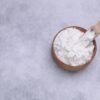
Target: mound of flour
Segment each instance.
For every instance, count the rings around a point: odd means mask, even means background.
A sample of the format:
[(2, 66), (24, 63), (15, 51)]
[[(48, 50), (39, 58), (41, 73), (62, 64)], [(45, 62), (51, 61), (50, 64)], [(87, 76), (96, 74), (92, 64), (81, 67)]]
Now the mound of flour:
[(87, 31), (85, 34), (79, 30), (75, 28), (68, 28), (60, 32), (57, 36), (54, 41), (54, 49), (57, 57), (64, 63), (69, 65), (76, 66), (83, 64), (84, 64), (90, 60), (93, 54), (94, 47), (93, 42), (92, 42), (95, 36), (95, 33), (90, 31)]

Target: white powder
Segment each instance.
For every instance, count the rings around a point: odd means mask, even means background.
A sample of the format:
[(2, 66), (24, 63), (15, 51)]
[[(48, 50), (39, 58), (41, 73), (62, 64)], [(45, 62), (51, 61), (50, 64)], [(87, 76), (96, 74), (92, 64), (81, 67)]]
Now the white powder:
[(69, 65), (76, 66), (84, 64), (90, 60), (93, 54), (93, 51), (94, 47), (93, 42), (92, 42), (95, 36), (95, 33), (90, 31), (87, 31), (85, 34), (79, 30), (75, 28), (67, 28), (67, 29), (60, 32), (55, 39), (54, 44), (54, 49), (57, 57), (64, 63)]

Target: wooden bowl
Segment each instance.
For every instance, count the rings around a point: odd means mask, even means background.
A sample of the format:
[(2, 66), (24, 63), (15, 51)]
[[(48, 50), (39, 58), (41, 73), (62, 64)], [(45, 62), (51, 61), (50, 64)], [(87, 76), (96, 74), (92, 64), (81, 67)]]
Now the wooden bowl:
[(54, 43), (55, 39), (60, 32), (67, 29), (68, 28), (75, 28), (85, 33), (87, 30), (81, 27), (75, 26), (69, 26), (71, 27), (67, 27), (63, 29), (57, 33), (53, 40), (51, 51), (53, 58), (59, 66), (65, 70), (73, 71), (77, 71), (82, 69), (85, 68), (89, 63), (90, 65), (90, 63), (93, 59), (95, 56), (97, 48), (96, 42), (97, 41), (93, 40), (94, 47), (93, 54), (91, 58), (87, 63), (77, 66), (71, 66), (64, 63), (58, 58), (55, 52), (54, 45)]

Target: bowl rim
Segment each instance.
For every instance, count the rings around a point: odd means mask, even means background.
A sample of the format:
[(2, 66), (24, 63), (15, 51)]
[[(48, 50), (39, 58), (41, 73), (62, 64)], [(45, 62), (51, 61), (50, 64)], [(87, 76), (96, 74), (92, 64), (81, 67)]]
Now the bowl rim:
[(54, 36), (52, 44), (51, 51), (53, 58), (57, 64), (61, 67), (66, 70), (72, 71), (76, 71), (81, 69), (85, 67), (89, 64), (90, 64), (90, 63), (94, 58), (96, 54), (97, 47), (96, 42), (97, 41), (93, 40), (94, 47), (93, 54), (90, 60), (88, 61), (84, 64), (83, 64), (76, 66), (72, 66), (65, 63), (59, 59), (55, 52), (54, 47), (54, 42), (56, 38), (58, 35), (59, 34), (61, 33), (59, 32), (66, 30), (68, 28), (75, 28), (85, 33), (87, 30), (84, 28), (77, 26), (69, 26), (67, 27), (66, 27), (57, 32), (58, 33)]

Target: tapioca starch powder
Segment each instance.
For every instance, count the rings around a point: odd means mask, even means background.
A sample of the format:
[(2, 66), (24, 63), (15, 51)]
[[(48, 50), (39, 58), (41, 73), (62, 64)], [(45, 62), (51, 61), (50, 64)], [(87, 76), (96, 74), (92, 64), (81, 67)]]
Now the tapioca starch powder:
[(90, 60), (93, 54), (94, 47), (93, 42), (94, 37), (95, 39), (95, 34), (92, 30), (91, 32), (90, 30), (85, 33), (84, 33), (79, 30), (75, 28), (68, 28), (64, 30), (59, 33), (56, 37), (54, 41), (54, 49), (57, 57), (64, 63), (68, 65), (75, 66), (81, 65), (84, 64)]

